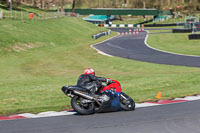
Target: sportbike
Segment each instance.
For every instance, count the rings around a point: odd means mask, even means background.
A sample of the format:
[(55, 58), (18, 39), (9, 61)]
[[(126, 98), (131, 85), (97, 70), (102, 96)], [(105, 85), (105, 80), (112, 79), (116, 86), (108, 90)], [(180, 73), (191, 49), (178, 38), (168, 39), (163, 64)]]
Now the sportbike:
[(121, 86), (119, 82), (115, 80), (111, 80), (113, 81), (110, 83), (105, 84), (104, 87), (103, 87), (96, 92), (99, 92), (95, 94), (91, 94), (89, 90), (78, 86), (64, 86), (62, 87), (62, 91), (68, 96), (71, 98), (71, 104), (72, 108), (80, 114), (82, 115), (86, 115), (103, 112), (108, 112), (124, 110), (126, 111), (130, 111), (135, 109), (135, 103), (133, 99), (124, 93), (123, 94)]

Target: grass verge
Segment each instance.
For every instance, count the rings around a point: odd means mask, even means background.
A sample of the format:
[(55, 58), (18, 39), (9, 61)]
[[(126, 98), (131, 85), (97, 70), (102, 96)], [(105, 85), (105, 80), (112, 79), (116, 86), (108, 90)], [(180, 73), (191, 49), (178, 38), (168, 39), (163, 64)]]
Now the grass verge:
[[(199, 48), (200, 50), (199, 40), (189, 40), (188, 35), (192, 33), (165, 33), (163, 34), (150, 34), (147, 42), (149, 45), (155, 48), (166, 51), (177, 53), (181, 54), (194, 55), (200, 56), (200, 53)], [(150, 33), (157, 32), (166, 32), (166, 30), (153, 30), (155, 31), (150, 31)]]
[[(60, 90), (63, 85), (74, 85), (79, 75), (83, 73), (84, 68), (91, 67), (95, 69), (98, 76), (110, 77), (110, 78), (118, 80), (122, 85), (123, 91), (132, 97), (138, 102), (149, 100), (155, 100), (155, 97), (158, 91), (161, 91), (163, 99), (178, 97), (200, 93), (200, 69), (190, 67), (174, 66), (155, 64), (136, 61), (115, 57), (108, 57), (99, 54), (89, 46), (115, 35), (107, 36), (101, 38), (97, 40), (93, 40), (90, 36), (106, 29), (100, 28), (76, 18), (70, 18), (72, 17), (55, 20), (33, 21), (29, 21), (25, 23), (21, 23), (17, 21), (0, 21), (0, 50), (0, 114), (6, 115), (10, 114), (28, 112), (35, 113), (43, 111), (54, 110), (56, 111), (68, 109), (70, 106), (70, 98), (66, 97)], [(151, 41), (150, 44), (155, 43)], [(151, 39), (152, 35), (148, 38)]]

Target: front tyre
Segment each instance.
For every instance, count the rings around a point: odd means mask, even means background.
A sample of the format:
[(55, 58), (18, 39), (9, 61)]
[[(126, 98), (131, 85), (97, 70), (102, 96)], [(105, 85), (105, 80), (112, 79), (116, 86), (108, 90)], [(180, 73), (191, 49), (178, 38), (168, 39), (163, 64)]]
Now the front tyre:
[(95, 113), (95, 106), (94, 102), (86, 103), (82, 103), (83, 98), (78, 96), (74, 96), (71, 100), (71, 104), (72, 108), (80, 114), (83, 115), (89, 115)]
[(123, 110), (128, 111), (136, 110), (135, 109), (135, 103), (133, 99), (127, 95), (123, 93), (121, 94), (120, 95), (120, 104)]

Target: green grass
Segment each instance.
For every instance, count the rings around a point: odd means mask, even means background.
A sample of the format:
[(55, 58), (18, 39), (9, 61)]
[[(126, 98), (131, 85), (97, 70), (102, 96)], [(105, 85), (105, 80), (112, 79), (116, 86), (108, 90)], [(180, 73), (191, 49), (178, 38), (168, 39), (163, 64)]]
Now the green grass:
[[(40, 13), (44, 13), (44, 10), (40, 9), (36, 7), (26, 5), (22, 4), (18, 6), (15, 5), (17, 4), (13, 4), (12, 7), (12, 11), (18, 11), (18, 12), (20, 11), (27, 12)], [(0, 10), (1, 10), (5, 11), (10, 12), (10, 10), (7, 6), (7, 4), (0, 4)]]
[[(83, 55), (79, 54), (74, 56), (70, 53), (72, 49), (75, 49), (79, 46), (87, 44), (95, 43), (98, 41), (93, 40), (91, 36), (105, 30), (104, 28), (100, 28), (76, 18), (64, 18), (64, 19), (41, 21), (28, 21), (25, 23), (13, 20), (14, 21), (4, 20), (0, 21), (0, 59), (0, 98), (1, 96), (0, 105), (0, 112), (14, 113), (18, 110), (29, 110), (29, 108), (38, 108), (53, 107), (60, 105), (60, 98), (56, 95), (61, 93), (60, 88), (62, 85), (69, 84), (75, 84), (76, 78), (72, 76), (77, 74), (76, 70), (83, 67), (78, 63), (81, 63), (78, 57)], [(52, 103), (51, 102), (53, 98), (58, 99)]]
[(39, 8), (26, 5), (20, 4), (22, 5), (16, 6), (17, 5), (13, 4), (12, 12), (11, 14), (9, 7), (8, 9), (7, 5), (0, 4), (0, 11), (3, 11), (3, 15), (4, 19), (8, 19), (24, 21), (25, 19), (25, 21), (30, 20), (29, 15), (31, 13), (35, 14), (34, 15), (33, 20), (46, 19), (53, 19), (51, 18), (55, 19), (55, 15), (57, 17), (62, 17), (64, 16), (55, 12), (50, 12), (47, 10), (39, 9)]
[[(150, 34), (148, 40), (148, 44), (149, 44), (153, 47), (162, 50), (177, 53), (181, 54), (196, 55), (200, 56), (200, 49), (199, 40), (190, 40), (188, 39), (188, 35), (192, 33), (166, 33), (164, 34)], [(151, 33), (156, 32), (166, 32), (166, 30), (162, 31), (158, 30), (153, 30), (155, 31), (150, 31)]]
[[(163, 65), (141, 62), (115, 57), (108, 57), (99, 54), (89, 46), (115, 35), (117, 34), (114, 33), (110, 36), (103, 37), (97, 40), (93, 40), (91, 36), (101, 31), (105, 31), (107, 29), (100, 28), (76, 18), (70, 17), (71, 18), (66, 17), (66, 18), (54, 20), (34, 21), (27, 21), (24, 23), (17, 21), (1, 20), (0, 23), (0, 78), (0, 114), (6, 115), (11, 114), (27, 112), (35, 113), (38, 112), (51, 110), (55, 110), (55, 111), (68, 109), (70, 106), (70, 99), (61, 92), (61, 87), (64, 85), (75, 85), (79, 75), (83, 73), (84, 68), (91, 67), (95, 69), (98, 76), (109, 77), (118, 80), (122, 85), (123, 91), (132, 97), (138, 102), (149, 100), (155, 100), (158, 91), (161, 91), (163, 99), (168, 99), (170, 98), (196, 94), (200, 94), (200, 68)], [(150, 45), (157, 43), (156, 39), (151, 40), (155, 35), (150, 35)], [(160, 40), (159, 44), (163, 44), (167, 39), (162, 42)]]

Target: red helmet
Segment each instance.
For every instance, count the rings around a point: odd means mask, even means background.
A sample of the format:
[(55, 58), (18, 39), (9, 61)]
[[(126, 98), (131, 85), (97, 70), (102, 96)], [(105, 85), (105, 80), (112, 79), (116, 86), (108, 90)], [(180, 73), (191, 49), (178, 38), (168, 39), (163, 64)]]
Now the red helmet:
[(91, 68), (87, 68), (84, 70), (84, 74), (86, 74), (84, 75), (91, 74), (95, 75), (95, 71)]

